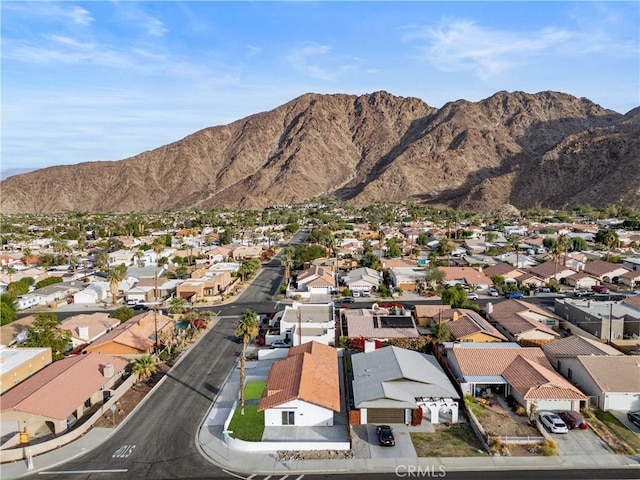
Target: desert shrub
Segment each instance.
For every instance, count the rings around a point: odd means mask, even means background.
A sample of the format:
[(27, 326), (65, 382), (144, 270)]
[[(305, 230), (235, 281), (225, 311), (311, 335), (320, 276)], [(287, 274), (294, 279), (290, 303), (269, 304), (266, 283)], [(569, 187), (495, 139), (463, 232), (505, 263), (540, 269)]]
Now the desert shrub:
[(553, 456), (557, 455), (557, 445), (555, 441), (553, 440), (547, 440), (544, 444), (540, 445), (540, 453), (544, 456)]
[(523, 417), (527, 415), (527, 412), (525, 407), (521, 405), (517, 405), (516, 409), (515, 410), (516, 415)]

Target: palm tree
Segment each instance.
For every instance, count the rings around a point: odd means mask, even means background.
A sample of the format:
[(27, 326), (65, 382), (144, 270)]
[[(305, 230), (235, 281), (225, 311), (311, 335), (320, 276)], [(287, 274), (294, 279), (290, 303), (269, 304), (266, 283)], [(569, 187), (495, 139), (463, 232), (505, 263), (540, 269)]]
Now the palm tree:
[(22, 250), (22, 261), (27, 269), (29, 266), (29, 261), (33, 255), (32, 250), (27, 247)]
[(293, 266), (293, 258), (291, 257), (286, 253), (282, 256), (281, 260), (281, 264), (284, 268), (284, 283), (285, 287), (288, 287), (289, 283), (290, 275), (290, 271)]
[(134, 254), (135, 259), (136, 257), (138, 267), (140, 268), (141, 266), (141, 260), (144, 256), (144, 254), (141, 250), (137, 250)]
[(187, 303), (185, 299), (181, 297), (174, 297), (170, 302), (170, 307), (169, 305), (168, 311), (173, 314), (181, 313), (186, 309)]
[(551, 247), (550, 252), (554, 260), (554, 278), (556, 285), (558, 284), (557, 275), (557, 271), (560, 255), (561, 257), (562, 251), (562, 246), (559, 241), (555, 241)]
[(246, 351), (246, 347), (249, 341), (257, 336), (259, 332), (259, 320), (257, 314), (249, 309), (244, 312), (235, 329), (235, 335), (242, 338), (242, 353), (240, 359), (240, 391), (241, 415), (244, 415), (244, 393), (245, 373)]
[(618, 241), (618, 237), (616, 233), (616, 232), (609, 230), (604, 234), (603, 238), (603, 242), (606, 247), (607, 247), (607, 261), (610, 261), (610, 255), (611, 249)]
[(571, 240), (569, 236), (565, 234), (561, 234), (557, 239), (557, 242), (561, 251), (563, 254), (563, 266), (566, 266), (566, 261), (569, 248), (571, 244)]
[(158, 270), (159, 256), (164, 250), (165, 246), (160, 240), (156, 238), (153, 243), (153, 250), (156, 256), (155, 260), (154, 279), (154, 299), (156, 302), (159, 297), (158, 292)]
[(135, 360), (132, 368), (132, 372), (137, 375), (139, 381), (142, 382), (149, 378), (156, 372), (157, 368), (156, 362), (154, 358), (150, 355), (143, 355)]
[(511, 250), (515, 252), (516, 256), (516, 263), (515, 267), (520, 269), (519, 260), (519, 249), (520, 237), (517, 235), (511, 234), (513, 235), (509, 235), (508, 239), (508, 244)]
[(112, 297), (112, 305), (116, 305), (117, 301), (117, 296), (119, 288), (119, 283), (126, 278), (127, 270), (126, 266), (122, 265), (112, 269), (107, 272), (107, 279)]

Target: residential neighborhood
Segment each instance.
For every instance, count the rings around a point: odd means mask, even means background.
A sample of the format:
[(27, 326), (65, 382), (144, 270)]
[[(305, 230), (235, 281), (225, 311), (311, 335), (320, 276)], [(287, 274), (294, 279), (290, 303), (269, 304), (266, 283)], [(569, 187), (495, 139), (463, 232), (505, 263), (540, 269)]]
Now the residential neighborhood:
[[(332, 216), (311, 213), (330, 208), (320, 204), (246, 214), (253, 222), (240, 229), (236, 213), (197, 221), (185, 212), (182, 228), (157, 228), (140, 221), (117, 235), (86, 220), (85, 229), (3, 217), (2, 260), (2, 316), (0, 358), (3, 462), (23, 459), (25, 445), (42, 454), (71, 442), (95, 425), (108, 422), (111, 406), (124, 405), (134, 386), (173, 366), (225, 324), (235, 326), (235, 336), (217, 338), (227, 348), (243, 348), (226, 388), (236, 387), (228, 406), (213, 406), (207, 421), (220, 422), (220, 439), (230, 450), (260, 452), (296, 451), (304, 461), (305, 452), (333, 451), (342, 458), (376, 458), (397, 454), (426, 457), (422, 442), (452, 429), (472, 451), (495, 455), (563, 456), (585, 442), (601, 442), (608, 455), (636, 455), (640, 450), (640, 428), (628, 419), (640, 408), (640, 253), (640, 233), (630, 229), (613, 230), (577, 214), (534, 221), (520, 217), (490, 222), (461, 215), (455, 223), (426, 215), (423, 221), (397, 205), (394, 217), (412, 219), (389, 222), (364, 222), (363, 213), (332, 209)], [(540, 411), (581, 415), (590, 428), (582, 437), (567, 436), (568, 445), (543, 424)], [(235, 302), (248, 288), (266, 293), (266, 300), (252, 301), (256, 309), (231, 310)], [(394, 448), (380, 451), (379, 426), (391, 426)], [(258, 281), (263, 275), (275, 275), (267, 282)], [(65, 394), (73, 384), (74, 396)]]

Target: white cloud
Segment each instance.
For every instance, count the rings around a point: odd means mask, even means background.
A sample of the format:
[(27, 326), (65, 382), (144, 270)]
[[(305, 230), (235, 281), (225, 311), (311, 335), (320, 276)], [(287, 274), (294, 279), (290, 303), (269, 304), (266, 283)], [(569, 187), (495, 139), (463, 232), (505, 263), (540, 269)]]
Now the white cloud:
[(80, 6), (70, 6), (47, 2), (18, 2), (4, 3), (2, 8), (29, 17), (44, 17), (48, 22), (56, 21), (69, 22), (76, 25), (88, 26), (93, 22), (94, 18), (91, 12)]
[(403, 37), (403, 41), (417, 45), (421, 60), (431, 63), (443, 71), (472, 71), (480, 78), (485, 80), (524, 63), (528, 63), (530, 58), (545, 55), (551, 56), (566, 55), (584, 55), (595, 52), (604, 52), (616, 48), (628, 49), (628, 45), (617, 45), (611, 40), (599, 35), (562, 28), (546, 28), (531, 32), (517, 32), (484, 27), (471, 20), (446, 20), (439, 25), (414, 30)]
[(153, 36), (160, 37), (164, 36), (164, 34), (168, 31), (164, 23), (160, 20), (156, 18), (152, 17), (148, 17), (145, 22), (146, 29), (149, 34)]
[(330, 56), (332, 49), (329, 45), (308, 44), (290, 52), (285, 58), (286, 62), (290, 64), (293, 68), (312, 78), (333, 82), (338, 80), (342, 74), (348, 71), (353, 71), (360, 60), (354, 57), (334, 56)]

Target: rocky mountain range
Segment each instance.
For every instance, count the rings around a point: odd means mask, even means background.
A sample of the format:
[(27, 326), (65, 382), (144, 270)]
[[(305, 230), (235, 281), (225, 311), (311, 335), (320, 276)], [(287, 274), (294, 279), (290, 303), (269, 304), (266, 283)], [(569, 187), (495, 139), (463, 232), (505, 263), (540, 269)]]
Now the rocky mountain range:
[(640, 207), (640, 106), (624, 115), (604, 108), (587, 99), (550, 91), (533, 94), (501, 91), (477, 103), (459, 99), (436, 109), (417, 98), (404, 98), (382, 91), (360, 96), (305, 94), (271, 111), (256, 114), (227, 125), (204, 129), (176, 142), (119, 161), (82, 163), (77, 165), (52, 167), (8, 178), (0, 183), (0, 208), (3, 213), (52, 212), (67, 210), (94, 212), (160, 211), (169, 209), (230, 207), (247, 209), (302, 202), (321, 195), (360, 205), (381, 201), (407, 201), (479, 211), (507, 203), (519, 208), (553, 208), (579, 204), (601, 205), (619, 203)]

